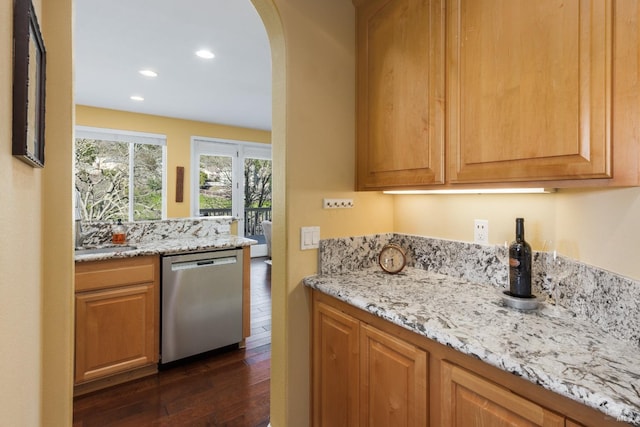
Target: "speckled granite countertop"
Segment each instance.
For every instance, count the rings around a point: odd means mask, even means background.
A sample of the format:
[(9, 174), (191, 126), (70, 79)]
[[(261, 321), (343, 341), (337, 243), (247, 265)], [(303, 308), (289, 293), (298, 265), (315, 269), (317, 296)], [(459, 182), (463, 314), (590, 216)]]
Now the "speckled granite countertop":
[(135, 249), (122, 251), (122, 247), (110, 244), (113, 223), (107, 222), (92, 222), (84, 223), (82, 228), (84, 236), (83, 246), (87, 248), (96, 248), (113, 247), (113, 251), (89, 254), (76, 252), (75, 261), (77, 262), (124, 258), (147, 255), (164, 255), (225, 249), (248, 246), (259, 243), (255, 240), (241, 237), (231, 234), (231, 224), (234, 217), (199, 217), (195, 218), (182, 218), (157, 221), (141, 221), (124, 223), (127, 230), (127, 245), (135, 246)]
[(96, 261), (110, 259), (124, 258), (147, 255), (166, 255), (200, 251), (225, 249), (249, 246), (257, 243), (257, 241), (251, 239), (230, 235), (216, 235), (212, 237), (200, 237), (168, 238), (138, 243), (132, 242), (127, 243), (135, 247), (135, 249), (123, 251), (119, 247), (112, 245), (105, 245), (108, 247), (113, 246), (113, 251), (93, 254), (75, 254), (75, 262)]
[(638, 347), (629, 342), (617, 339), (592, 324), (577, 318), (568, 310), (544, 304), (536, 311), (524, 312), (504, 306), (497, 288), (491, 285), (484, 285), (415, 268), (408, 268), (400, 274), (394, 276), (383, 273), (377, 267), (351, 272), (311, 276), (304, 279), (304, 284), (412, 331), (526, 379), (545, 388), (597, 409), (621, 421), (640, 426), (640, 360)]

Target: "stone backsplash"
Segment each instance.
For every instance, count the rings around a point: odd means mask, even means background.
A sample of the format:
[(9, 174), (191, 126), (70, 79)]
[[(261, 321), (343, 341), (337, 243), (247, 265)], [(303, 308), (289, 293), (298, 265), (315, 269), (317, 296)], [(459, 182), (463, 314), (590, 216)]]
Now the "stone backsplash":
[[(230, 235), (231, 223), (236, 219), (232, 217), (204, 217), (200, 218), (183, 218), (152, 221), (122, 222), (127, 229), (127, 243), (147, 243), (152, 241), (168, 239), (210, 237)], [(107, 244), (111, 242), (113, 222), (82, 222), (82, 234), (86, 236), (83, 245), (87, 247)]]
[[(343, 273), (377, 266), (377, 254), (386, 243), (397, 243), (405, 250), (408, 266), (464, 279), (471, 282), (489, 284), (498, 288), (506, 288), (508, 280), (506, 247), (499, 245), (484, 245), (419, 236), (391, 233), (383, 234), (320, 240), (318, 273), (323, 275)], [(640, 346), (640, 282), (560, 255), (561, 279), (551, 275), (546, 269), (548, 253), (533, 251), (532, 293), (544, 298), (546, 304), (556, 304), (568, 310), (577, 317), (588, 320), (618, 338), (631, 341)], [(559, 281), (558, 290), (554, 286)]]

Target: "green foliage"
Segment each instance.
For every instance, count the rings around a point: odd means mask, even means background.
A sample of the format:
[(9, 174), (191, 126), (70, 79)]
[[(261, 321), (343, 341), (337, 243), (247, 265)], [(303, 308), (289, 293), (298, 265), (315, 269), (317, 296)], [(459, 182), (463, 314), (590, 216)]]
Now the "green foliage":
[(83, 219), (93, 221), (110, 221), (129, 218), (129, 203), (134, 202), (134, 220), (153, 219), (160, 219), (162, 208), (162, 147), (154, 145), (134, 144), (134, 175), (133, 179), (134, 191), (134, 201), (129, 201), (129, 147), (130, 143), (87, 139), (76, 139), (75, 150), (76, 188), (81, 195)]
[(245, 159), (245, 166), (244, 170), (245, 180), (245, 207), (270, 207), (272, 195), (272, 163), (270, 160), (252, 159)]
[(231, 199), (226, 198), (217, 196), (209, 196), (204, 194), (200, 194), (200, 209), (232, 209), (231, 203)]

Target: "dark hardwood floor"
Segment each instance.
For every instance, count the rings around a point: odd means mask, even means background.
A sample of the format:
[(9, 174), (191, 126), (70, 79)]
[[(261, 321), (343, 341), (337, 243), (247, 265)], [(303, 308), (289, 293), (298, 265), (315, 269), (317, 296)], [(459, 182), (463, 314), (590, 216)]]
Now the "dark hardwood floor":
[(246, 348), (215, 352), (163, 369), (156, 375), (75, 398), (73, 411), (74, 427), (105, 426), (213, 426), (261, 427), (267, 426), (269, 422), (271, 337), (271, 267), (264, 262), (266, 258), (253, 258), (251, 265), (251, 319), (252, 335), (246, 341)]

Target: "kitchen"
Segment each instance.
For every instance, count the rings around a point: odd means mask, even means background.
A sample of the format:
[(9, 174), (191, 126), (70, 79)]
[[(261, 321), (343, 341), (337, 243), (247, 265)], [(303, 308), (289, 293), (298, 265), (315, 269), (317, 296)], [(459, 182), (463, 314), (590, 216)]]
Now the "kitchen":
[[(317, 270), (317, 253), (298, 249), (300, 226), (319, 225), (322, 238), (365, 235), (388, 232), (408, 233), (469, 242), (473, 239), (472, 224), (476, 217), (489, 220), (491, 243), (512, 239), (514, 217), (525, 216), (528, 225), (527, 234), (536, 248), (548, 237), (567, 242), (567, 256), (635, 279), (640, 278), (635, 242), (640, 236), (640, 193), (637, 188), (568, 190), (544, 195), (390, 196), (378, 192), (354, 193), (355, 133), (355, 77), (352, 71), (355, 67), (354, 8), (350, 1), (281, 1), (254, 1), (266, 25), (271, 39), (274, 71), (274, 113), (273, 142), (276, 170), (274, 224), (273, 312), (272, 425), (307, 425), (309, 414), (309, 296), (300, 281)], [(72, 247), (71, 139), (73, 110), (71, 90), (71, 2), (36, 1), (48, 53), (47, 167), (37, 172), (14, 160), (6, 149), (0, 157), (4, 204), (0, 208), (1, 230), (6, 242), (20, 242), (19, 251), (6, 243), (0, 263), (7, 279), (2, 282), (2, 323), (0, 337), (8, 347), (2, 357), (2, 376), (8, 385), (3, 392), (3, 417), (16, 425), (40, 425), (43, 419), (62, 426), (70, 424), (72, 339), (71, 309), (72, 297), (72, 253), (58, 250), (60, 241)], [(321, 201), (324, 197), (353, 198), (355, 207), (348, 210), (322, 210)], [(2, 145), (8, 148), (11, 124), (9, 103), (2, 105), (3, 128)], [(10, 25), (3, 26), (3, 57), (10, 57)], [(4, 94), (11, 94), (11, 79), (5, 79), (0, 90)], [(11, 4), (2, 4), (3, 19), (10, 20)], [(22, 268), (26, 253), (31, 255), (33, 269)], [(4, 75), (11, 75), (9, 61), (4, 62)], [(637, 87), (632, 96), (637, 118)], [(637, 125), (629, 137), (638, 140)]]

